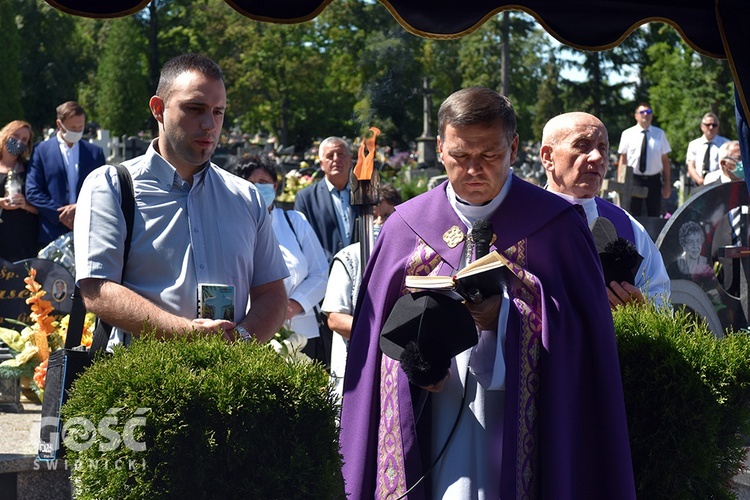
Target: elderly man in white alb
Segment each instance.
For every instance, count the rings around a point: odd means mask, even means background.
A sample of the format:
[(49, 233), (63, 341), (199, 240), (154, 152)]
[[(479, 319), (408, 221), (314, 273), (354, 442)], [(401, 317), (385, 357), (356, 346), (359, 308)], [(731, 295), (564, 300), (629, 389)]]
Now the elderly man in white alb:
[(643, 259), (635, 276), (635, 284), (613, 281), (606, 286), (611, 308), (633, 301), (645, 301), (644, 293), (661, 306), (669, 302), (670, 281), (660, 253), (642, 225), (626, 211), (597, 196), (609, 165), (609, 142), (606, 127), (597, 117), (586, 113), (574, 112), (560, 115), (550, 120), (544, 127), (540, 156), (547, 175), (548, 182), (547, 189), (570, 201), (583, 207), (590, 225), (598, 217), (605, 217), (611, 221), (620, 237), (632, 242)]

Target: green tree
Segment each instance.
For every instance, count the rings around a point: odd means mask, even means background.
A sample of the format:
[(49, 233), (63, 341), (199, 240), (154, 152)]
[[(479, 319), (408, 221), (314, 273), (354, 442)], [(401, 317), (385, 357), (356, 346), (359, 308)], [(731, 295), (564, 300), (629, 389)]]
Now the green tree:
[(620, 134), (623, 129), (632, 125), (632, 112), (628, 112), (632, 104), (626, 96), (626, 91), (633, 85), (626, 80), (615, 83), (612, 79), (614, 75), (625, 77), (639, 64), (643, 39), (640, 30), (637, 30), (616, 47), (605, 51), (583, 51), (567, 47), (562, 48), (562, 53), (573, 55), (564, 65), (583, 74), (583, 81), (562, 81), (565, 110), (579, 110), (591, 113), (601, 119), (607, 126), (611, 139)]
[(357, 119), (362, 131), (371, 125), (375, 125), (382, 130), (388, 143), (397, 146), (407, 144), (422, 132), (422, 66), (414, 62), (413, 54), (418, 53), (421, 40), (403, 30), (395, 22), (368, 35), (365, 49), (361, 53), (360, 58), (364, 81), (355, 110)]
[(560, 94), (560, 81), (559, 69), (556, 58), (553, 53), (547, 62), (545, 70), (545, 76), (538, 87), (535, 108), (535, 114), (533, 120), (532, 127), (533, 137), (537, 140), (541, 140), (543, 129), (548, 120), (564, 112), (565, 110), (563, 101)]
[[(548, 38), (530, 15), (511, 11), (508, 16), (496, 16), (487, 22), (474, 33), (461, 39), (459, 70), (463, 77), (462, 86), (481, 85), (503, 93), (503, 74), (505, 70), (508, 74), (508, 88), (507, 95), (512, 102), (518, 118), (518, 133), (522, 140), (535, 139), (532, 128), (538, 86), (544, 77), (545, 54), (549, 53), (552, 48)], [(507, 40), (509, 66), (504, 69), (502, 52)]]
[(225, 65), (228, 76), (233, 83), (229, 90), (229, 98), (238, 115), (238, 120), (243, 130), (252, 131), (266, 130), (274, 133), (283, 146), (303, 142), (314, 122), (325, 123), (325, 101), (325, 75), (328, 70), (324, 56), (314, 47), (309, 24), (293, 25), (273, 25), (248, 21), (245, 26), (232, 26), (231, 34), (237, 46), (236, 63)]
[(111, 131), (112, 136), (132, 135), (147, 128), (150, 115), (148, 106), (149, 92), (146, 84), (147, 80), (148, 70), (144, 39), (140, 35), (139, 27), (133, 16), (109, 21), (101, 32), (103, 43), (97, 73), (98, 97), (95, 116), (101, 126)]
[(5, 48), (4, 67), (3, 73), (0, 79), (0, 93), (3, 97), (0, 101), (0, 128), (10, 121), (24, 118), (23, 108), (21, 101), (21, 91), (22, 79), (19, 67), (19, 51), (20, 47), (18, 31), (12, 5), (12, 0), (0, 0), (0, 45)]
[(420, 135), (422, 128), (422, 100), (421, 89), (424, 72), (421, 57), (424, 39), (407, 33), (380, 4), (352, 0), (331, 4), (316, 21), (321, 38), (319, 45), (328, 58), (332, 69), (328, 82), (331, 88), (335, 112), (340, 113), (338, 121), (354, 135), (359, 135), (370, 126), (377, 126), (384, 134), (379, 144), (387, 143), (402, 146)]
[(652, 62), (645, 69), (645, 74), (650, 81), (655, 82), (649, 89), (649, 100), (659, 121), (659, 126), (664, 128), (672, 148), (671, 158), (680, 164), (684, 164), (688, 142), (701, 135), (699, 124), (702, 116), (707, 112), (714, 112), (719, 118), (721, 125), (720, 134), (732, 138), (736, 137), (736, 124), (734, 118), (734, 85), (728, 62), (703, 56), (695, 52), (684, 41), (679, 40), (677, 44), (672, 45), (667, 42), (660, 42), (646, 49)]
[(54, 126), (56, 106), (66, 101), (77, 99), (80, 86), (87, 80), (87, 74), (95, 65), (95, 61), (86, 58), (83, 52), (84, 42), (75, 18), (60, 11), (41, 1), (30, 1), (26, 2), (14, 2), (19, 35), (21, 42), (19, 64), (23, 78), (21, 94), (25, 117), (30, 123), (39, 137), (44, 127)]

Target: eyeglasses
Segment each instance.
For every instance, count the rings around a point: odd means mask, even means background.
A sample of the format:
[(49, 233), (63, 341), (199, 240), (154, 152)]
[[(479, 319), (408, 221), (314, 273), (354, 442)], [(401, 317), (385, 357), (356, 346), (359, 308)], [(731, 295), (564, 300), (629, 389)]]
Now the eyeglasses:
[(639, 114), (644, 115), (649, 115), (653, 113), (654, 112), (650, 109), (647, 109), (639, 111)]
[(702, 123), (702, 125), (707, 127), (710, 128), (714, 128), (719, 126), (718, 123)]

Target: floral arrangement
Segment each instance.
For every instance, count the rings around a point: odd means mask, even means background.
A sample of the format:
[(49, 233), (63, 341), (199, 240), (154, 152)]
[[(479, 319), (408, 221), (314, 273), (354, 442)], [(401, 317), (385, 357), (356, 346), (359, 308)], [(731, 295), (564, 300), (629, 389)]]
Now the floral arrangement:
[[(33, 323), (28, 325), (9, 319), (4, 320), (24, 327), (21, 332), (12, 329), (0, 328), (0, 338), (9, 348), (14, 357), (0, 364), (0, 377), (6, 378), (25, 377), (33, 378), (31, 387), (41, 400), (43, 396), (48, 360), (51, 352), (64, 347), (68, 327), (69, 315), (64, 316), (58, 323), (51, 314), (54, 309), (50, 301), (43, 298), (46, 293), (36, 279), (36, 270), (30, 267), (28, 276), (24, 279), (25, 287), (31, 294), (26, 300), (31, 310), (30, 317)], [(82, 337), (82, 345), (90, 347), (93, 337), (95, 318), (93, 314), (86, 315)]]
[(278, 201), (283, 202), (288, 202), (290, 203), (295, 201), (296, 195), (300, 190), (314, 183), (313, 177), (309, 175), (303, 175), (297, 170), (290, 170), (285, 176), (285, 180), (283, 192), (277, 197)]
[(269, 343), (276, 353), (288, 360), (293, 361), (312, 361), (309, 357), (302, 352), (307, 343), (306, 337), (282, 326), (280, 330), (276, 333)]

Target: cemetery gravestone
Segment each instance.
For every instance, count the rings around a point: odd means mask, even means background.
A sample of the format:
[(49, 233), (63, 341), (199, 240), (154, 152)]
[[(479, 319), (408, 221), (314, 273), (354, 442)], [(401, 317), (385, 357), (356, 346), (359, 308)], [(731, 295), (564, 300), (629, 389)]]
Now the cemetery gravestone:
[[(688, 199), (667, 222), (656, 241), (671, 280), (672, 304), (683, 304), (705, 318), (714, 334), (720, 338), (728, 327), (736, 330), (748, 327), (748, 313), (744, 310), (748, 302), (746, 271), (750, 262), (750, 252), (747, 247), (747, 217), (737, 217), (742, 207), (750, 204), (747, 187), (743, 180), (709, 186)], [(745, 239), (737, 239), (738, 244), (733, 244), (731, 232), (741, 229)], [(738, 274), (733, 271), (737, 265), (745, 271)]]
[(628, 211), (633, 197), (646, 199), (648, 192), (648, 188), (641, 186), (635, 186), (633, 178), (633, 168), (626, 168), (625, 178), (621, 183), (619, 180), (607, 179), (603, 179), (599, 197), (606, 199), (612, 199), (609, 193), (616, 193), (617, 197), (611, 201)]
[[(10, 318), (27, 324), (31, 324), (29, 305), (25, 302), (31, 293), (25, 288), (24, 278), (28, 277), (28, 269), (33, 268), (37, 270), (36, 280), (46, 292), (44, 299), (50, 301), (54, 309), (52, 315), (58, 320), (70, 312), (72, 304), (71, 294), (74, 288), (74, 278), (64, 267), (50, 260), (34, 258), (15, 262), (10, 262), (0, 258), (0, 318)], [(7, 327), (13, 326), (3, 325)]]
[[(22, 330), (22, 326), (5, 321), (5, 317), (31, 325), (30, 310), (26, 300), (31, 294), (25, 287), (24, 278), (28, 277), (28, 268), (32, 267), (37, 270), (36, 280), (47, 293), (44, 298), (50, 301), (54, 310), (52, 314), (58, 321), (71, 310), (72, 302), (71, 294), (74, 286), (74, 278), (63, 266), (48, 260), (34, 258), (15, 262), (0, 259), (0, 326), (11, 329)], [(19, 412), (23, 410), (20, 400), (20, 383), (18, 378), (0, 378), (0, 411), (13, 412)], [(0, 341), (0, 362), (13, 357), (7, 346)]]

